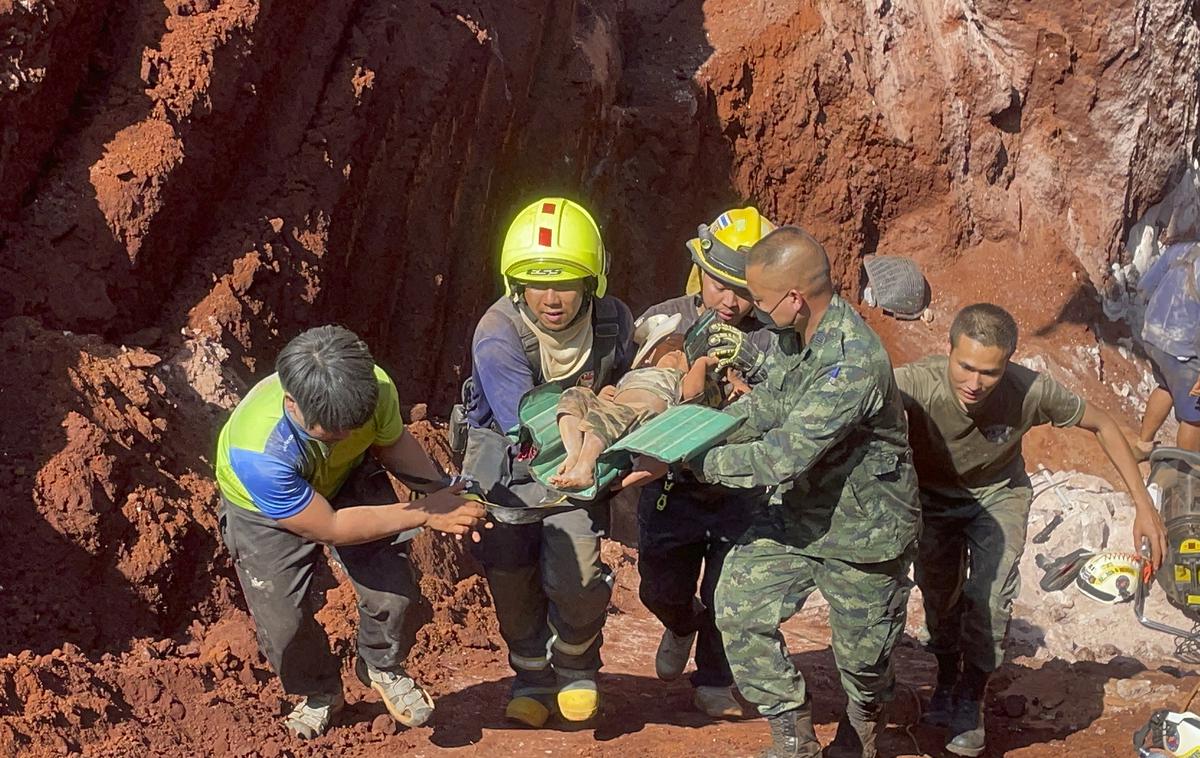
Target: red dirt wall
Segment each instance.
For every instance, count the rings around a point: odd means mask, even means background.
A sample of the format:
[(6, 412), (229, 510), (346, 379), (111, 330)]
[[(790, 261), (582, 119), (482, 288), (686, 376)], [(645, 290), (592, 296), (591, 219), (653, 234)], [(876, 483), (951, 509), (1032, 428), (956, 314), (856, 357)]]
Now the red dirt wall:
[[(257, 654), (215, 526), (210, 454), (223, 416), (287, 338), (306, 325), (337, 320), (361, 332), (396, 379), (406, 406), (427, 401), (433, 417), (444, 416), (464, 371), (473, 319), (499, 291), (492, 260), (507, 217), (537, 195), (564, 192), (593, 206), (613, 255), (612, 291), (639, 308), (679, 292), (688, 266), (681, 242), (733, 202), (753, 201), (778, 222), (802, 222), (826, 241), (845, 294), (858, 301), (863, 254), (912, 254), (929, 272), (937, 322), (900, 325), (871, 316), (899, 361), (941, 347), (948, 318), (959, 305), (984, 297), (1011, 306), (1028, 336), (1025, 349), (1117, 411), (1112, 383), (1140, 375), (1116, 347), (1123, 327), (1101, 323), (1096, 294), (1131, 222), (1162, 192), (1195, 148), (1197, 34), (1190, 3), (1022, 3), (892, 0), (860, 4), (818, 0), (413, 2), (366, 0), (310, 4), (247, 0), (0, 0), (0, 339), (7, 368), (0, 382), (0, 481), (6, 525), (0, 532), (0, 656), (0, 753), (174, 754), (177, 749), (223, 754), (272, 722), (280, 703)], [(423, 539), (416, 554), (427, 599), (418, 636), (419, 673), (437, 682), (448, 655), (493, 657), (498, 640), (485, 589), (459, 545)], [(331, 573), (325, 619), (340, 651), (351, 649), (350, 596)], [(343, 749), (373, 733), (364, 726), (334, 740)]]

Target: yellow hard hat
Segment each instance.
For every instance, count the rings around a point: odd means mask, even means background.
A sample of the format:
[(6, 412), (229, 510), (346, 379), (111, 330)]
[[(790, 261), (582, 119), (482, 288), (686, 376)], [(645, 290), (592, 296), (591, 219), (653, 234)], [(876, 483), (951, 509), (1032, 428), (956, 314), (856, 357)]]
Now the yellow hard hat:
[(710, 224), (699, 226), (696, 238), (688, 240), (686, 244), (694, 263), (687, 287), (688, 294), (697, 294), (700, 289), (700, 270), (727, 285), (740, 288), (746, 288), (745, 262), (746, 257), (743, 248), (750, 247), (775, 228), (774, 224), (764, 217), (753, 206), (729, 210), (721, 214)]
[(596, 297), (603, 297), (607, 288), (608, 261), (597, 225), (588, 211), (573, 201), (559, 197), (539, 199), (522, 210), (509, 227), (502, 246), (500, 265), (507, 296), (524, 285), (593, 279)]

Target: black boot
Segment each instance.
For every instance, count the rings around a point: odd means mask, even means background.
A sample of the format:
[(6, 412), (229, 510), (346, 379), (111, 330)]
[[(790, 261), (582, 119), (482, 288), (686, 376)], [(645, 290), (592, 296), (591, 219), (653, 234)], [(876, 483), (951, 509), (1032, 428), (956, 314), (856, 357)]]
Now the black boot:
[(940, 728), (945, 728), (949, 726), (953, 716), (954, 700), (952, 687), (938, 685), (927, 704), (924, 712), (921, 717), (921, 722), (929, 726)]
[(865, 713), (862, 708), (850, 702), (847, 712), (838, 723), (838, 728), (833, 741), (826, 750), (824, 758), (877, 758), (876, 738), (886, 725), (886, 717), (881, 709), (873, 714)]
[(959, 666), (960, 656), (957, 654), (937, 655), (938, 665), (937, 686), (922, 715), (921, 720), (924, 724), (940, 728), (948, 727), (952, 718), (954, 701), (953, 692), (959, 678)]
[(805, 705), (798, 709), (767, 717), (772, 737), (772, 744), (757, 756), (759, 758), (819, 758), (821, 754), (820, 745), (816, 738), (812, 720), (811, 702), (806, 700)]
[(956, 755), (973, 758), (982, 754), (985, 748), (984, 697), (989, 673), (965, 665), (963, 675), (955, 694), (955, 706), (949, 729), (949, 740), (945, 747), (947, 751)]

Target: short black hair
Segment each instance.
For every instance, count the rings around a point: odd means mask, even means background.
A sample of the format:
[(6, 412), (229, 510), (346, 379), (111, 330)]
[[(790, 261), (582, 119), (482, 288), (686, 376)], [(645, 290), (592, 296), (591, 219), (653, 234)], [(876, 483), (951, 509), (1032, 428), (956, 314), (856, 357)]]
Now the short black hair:
[(828, 255), (822, 244), (806, 230), (794, 225), (785, 225), (775, 229), (764, 236), (750, 248), (746, 267), (762, 267), (772, 273), (776, 279), (783, 276), (788, 286), (802, 286), (806, 294), (832, 288)]
[(326, 325), (309, 329), (292, 339), (277, 356), (275, 367), (284, 391), (294, 399), (307, 427), (319, 426), (329, 432), (342, 432), (364, 426), (374, 414), (379, 394), (378, 382), (374, 372), (375, 364), (367, 345), (353, 332), (341, 326)]
[(1018, 328), (1014, 318), (1009, 312), (999, 306), (989, 303), (977, 303), (962, 308), (955, 317), (950, 328), (950, 344), (952, 349), (962, 335), (988, 347), (998, 347), (1005, 351), (1006, 356), (1011, 357), (1015, 352), (1018, 341)]

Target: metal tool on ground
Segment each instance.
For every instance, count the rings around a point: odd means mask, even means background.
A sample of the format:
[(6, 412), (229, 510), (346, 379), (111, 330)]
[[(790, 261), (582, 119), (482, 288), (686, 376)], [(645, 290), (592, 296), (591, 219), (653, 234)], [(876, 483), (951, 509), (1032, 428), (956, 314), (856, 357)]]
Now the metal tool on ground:
[(1061, 490), (1061, 484), (1045, 466), (1038, 464), (1037, 472), (1041, 474), (1048, 484), (1047, 489), (1053, 492), (1058, 500), (1065, 510), (1064, 512), (1070, 512), (1073, 508), (1071, 502)]
[(1071, 585), (1077, 579), (1080, 569), (1087, 560), (1093, 557), (1095, 553), (1084, 548), (1080, 548), (1067, 555), (1054, 559), (1042, 553), (1036, 556), (1035, 563), (1044, 572), (1039, 584), (1042, 590), (1048, 592), (1062, 590)]
[(1045, 544), (1054, 530), (1063, 523), (1063, 519), (1062, 514), (1056, 513), (1050, 521), (1035, 535), (1029, 540), (1033, 544)]
[[(1037, 472), (1046, 482), (1047, 490), (1052, 491), (1064, 509), (1055, 513), (1053, 517), (1030, 541), (1034, 544), (1043, 544), (1048, 541), (1054, 530), (1064, 522), (1064, 514), (1072, 511), (1073, 507), (1061, 488), (1061, 482), (1057, 481), (1049, 470), (1043, 465), (1038, 465)], [(1099, 551), (1102, 545), (1084, 546), (1094, 553)], [(1039, 567), (1043, 567), (1039, 562)]]

